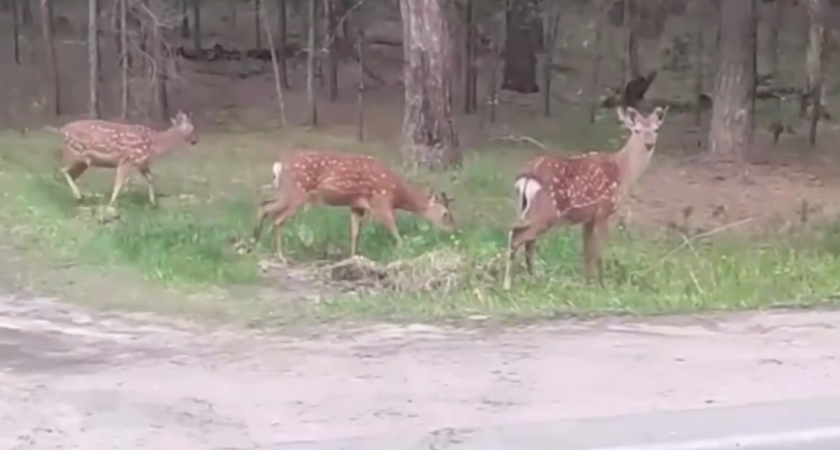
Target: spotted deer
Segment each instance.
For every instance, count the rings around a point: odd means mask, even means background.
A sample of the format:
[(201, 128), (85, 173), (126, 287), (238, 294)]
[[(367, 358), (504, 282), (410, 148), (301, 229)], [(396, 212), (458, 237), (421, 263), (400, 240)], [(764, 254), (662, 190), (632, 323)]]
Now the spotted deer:
[(445, 193), (421, 192), (412, 186), (399, 175), (371, 156), (345, 153), (306, 150), (297, 152), (272, 165), (273, 185), (278, 197), (263, 202), (258, 212), (258, 222), (252, 234), (252, 242), (257, 243), (265, 220), (269, 216), (273, 216), (275, 233), (274, 242), (277, 259), (285, 262), (280, 236), (281, 226), (303, 206), (309, 204), (324, 204), (329, 206), (346, 207), (350, 209), (350, 255), (354, 257), (357, 253), (361, 223), (367, 215), (387, 228), (398, 245), (402, 240), (395, 222), (394, 210), (404, 210), (423, 217), (439, 228), (450, 232), (455, 231), (456, 225), (449, 209), (452, 200)]
[(524, 245), (526, 266), (529, 274), (533, 275), (533, 259), (537, 237), (558, 225), (583, 225), (583, 262), (586, 281), (592, 281), (593, 265), (597, 266), (599, 283), (603, 285), (601, 256), (608, 237), (610, 217), (614, 214), (631, 187), (648, 166), (655, 149), (659, 128), (664, 120), (667, 110), (658, 107), (647, 117), (633, 108), (617, 109), (619, 120), (632, 133), (620, 151), (613, 153), (593, 153), (572, 157), (545, 155), (539, 156), (529, 162), (526, 167), (517, 177), (514, 184), (518, 199), (519, 220), (510, 230), (503, 289), (511, 289), (511, 269), (517, 250)]
[(157, 204), (150, 165), (155, 158), (188, 143), (194, 146), (198, 141), (198, 136), (190, 118), (185, 112), (178, 112), (169, 128), (163, 131), (158, 131), (144, 125), (118, 123), (101, 120), (80, 120), (69, 123), (60, 128), (47, 127), (47, 129), (62, 135), (64, 142), (61, 152), (62, 171), (75, 198), (80, 201), (82, 197), (76, 181), (89, 167), (110, 168), (117, 169), (109, 207), (113, 206), (123, 187), (132, 169), (136, 169), (144, 178), (147, 183), (150, 203)]

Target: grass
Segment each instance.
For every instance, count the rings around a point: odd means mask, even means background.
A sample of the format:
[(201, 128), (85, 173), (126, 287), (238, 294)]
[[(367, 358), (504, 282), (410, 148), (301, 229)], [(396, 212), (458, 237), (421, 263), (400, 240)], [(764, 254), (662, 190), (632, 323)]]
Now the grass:
[[(232, 249), (231, 242), (248, 236), (254, 223), (259, 187), (270, 179), (269, 164), (278, 153), (275, 142), (285, 142), (288, 148), (303, 144), (384, 154), (385, 147), (359, 147), (338, 135), (289, 131), (286, 135), (254, 134), (203, 136), (200, 146), (168, 157), (155, 166), (158, 191), (165, 194), (158, 209), (149, 206), (141, 179), (119, 198), (120, 221), (105, 225), (96, 222), (96, 208), (107, 202), (112, 172), (94, 170), (83, 176), (80, 186), (89, 197), (81, 207), (75, 204), (63, 179), (56, 172), (54, 136), (0, 134), (0, 191), (4, 206), (0, 213), (0, 228), (22, 263), (2, 269), (36, 272), (26, 284), (37, 291), (50, 291), (83, 301), (114, 306), (214, 315), (256, 323), (343, 319), (423, 320), (485, 316), (505, 318), (540, 318), (571, 314), (649, 314), (821, 304), (840, 293), (840, 225), (813, 231), (804, 239), (788, 235), (743, 241), (727, 235), (687, 242), (640, 231), (615, 231), (607, 252), (607, 288), (588, 286), (581, 281), (579, 230), (556, 230), (540, 240), (535, 279), (520, 273), (511, 292), (500, 290), (501, 255), (506, 245), (506, 226), (514, 215), (509, 190), (512, 171), (531, 151), (503, 152), (492, 147), (468, 152), (464, 169), (458, 173), (410, 174), (415, 181), (440, 187), (456, 198), (454, 212), (460, 231), (449, 236), (410, 216), (400, 215), (397, 221), (406, 242), (397, 248), (381, 226), (364, 226), (360, 252), (382, 263), (411, 259), (445, 249), (460, 257), (459, 287), (448, 292), (386, 292), (373, 295), (340, 294), (329, 290), (319, 301), (301, 301), (293, 288), (262, 277), (256, 260), (268, 254), (268, 232), (256, 254), (240, 255)], [(308, 263), (347, 254), (349, 222), (346, 210), (309, 207), (284, 227), (284, 249), (292, 261)], [(587, 135), (616, 135), (606, 130), (586, 130)]]

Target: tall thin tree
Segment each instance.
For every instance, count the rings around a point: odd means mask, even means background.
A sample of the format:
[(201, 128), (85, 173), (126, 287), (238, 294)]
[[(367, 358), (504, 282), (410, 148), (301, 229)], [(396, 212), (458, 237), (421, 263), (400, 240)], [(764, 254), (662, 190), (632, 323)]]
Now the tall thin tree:
[(88, 113), (92, 118), (100, 118), (99, 99), (99, 71), (100, 67), (99, 58), (98, 31), (98, 9), (97, 0), (88, 0), (88, 54), (89, 76), (89, 90)]
[(61, 99), (61, 82), (60, 69), (57, 60), (53, 35), (53, 13), (51, 0), (41, 0), (40, 5), (42, 34), (47, 58), (49, 62), (53, 88), (53, 111), (56, 116), (61, 115), (63, 111)]
[(308, 121), (309, 125), (314, 126), (318, 126), (318, 111), (315, 93), (314, 78), (315, 74), (316, 44), (317, 9), (318, 0), (308, 0), (308, 52), (306, 81), (307, 87)]

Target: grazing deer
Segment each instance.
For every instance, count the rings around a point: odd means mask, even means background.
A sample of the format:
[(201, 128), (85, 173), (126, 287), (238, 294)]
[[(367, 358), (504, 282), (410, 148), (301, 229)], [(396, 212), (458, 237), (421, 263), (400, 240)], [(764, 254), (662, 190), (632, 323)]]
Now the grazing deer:
[(80, 120), (69, 123), (60, 128), (47, 127), (48, 130), (61, 134), (64, 140), (64, 145), (61, 152), (62, 166), (61, 170), (66, 179), (75, 198), (80, 201), (82, 196), (75, 181), (90, 167), (116, 168), (116, 175), (112, 193), (108, 207), (113, 206), (131, 170), (136, 168), (148, 184), (149, 201), (154, 205), (156, 201), (151, 172), (149, 167), (153, 159), (161, 155), (188, 143), (194, 145), (198, 142), (198, 137), (190, 118), (187, 114), (179, 111), (172, 121), (171, 127), (163, 131), (158, 131), (143, 125), (127, 124), (98, 120)]
[(608, 236), (609, 219), (615, 212), (633, 184), (648, 166), (655, 149), (659, 129), (668, 110), (658, 107), (647, 117), (632, 108), (617, 109), (619, 119), (631, 134), (621, 150), (615, 153), (593, 153), (572, 157), (545, 155), (533, 159), (517, 177), (514, 185), (517, 192), (520, 221), (512, 227), (509, 236), (509, 245), (504, 280), (504, 289), (511, 289), (511, 268), (517, 249), (524, 244), (526, 265), (529, 274), (533, 275), (533, 257), (537, 238), (556, 225), (583, 225), (583, 255), (584, 271), (587, 281), (591, 281), (593, 265), (597, 265), (599, 283), (603, 286), (601, 255)]
[(387, 228), (398, 245), (402, 241), (395, 222), (394, 210), (404, 210), (422, 216), (439, 228), (452, 232), (457, 228), (449, 209), (452, 200), (443, 193), (436, 195), (430, 191), (425, 194), (416, 189), (378, 160), (370, 156), (317, 151), (300, 151), (272, 165), (273, 186), (278, 192), (277, 198), (263, 202), (258, 213), (258, 223), (253, 232), (252, 242), (256, 243), (259, 239), (264, 221), (268, 215), (273, 215), (275, 235), (274, 244), (278, 259), (285, 261), (282, 251), (280, 232), (282, 224), (291, 217), (304, 205), (321, 203), (331, 206), (347, 207), (350, 211), (350, 256), (356, 256), (362, 219), (367, 215)]

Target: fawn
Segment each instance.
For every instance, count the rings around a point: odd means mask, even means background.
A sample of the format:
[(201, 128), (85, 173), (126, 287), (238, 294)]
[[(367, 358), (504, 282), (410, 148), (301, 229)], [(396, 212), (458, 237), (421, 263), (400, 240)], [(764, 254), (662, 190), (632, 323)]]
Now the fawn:
[(66, 179), (75, 198), (80, 201), (82, 196), (75, 181), (90, 167), (116, 168), (116, 175), (112, 193), (108, 206), (112, 208), (132, 168), (138, 170), (147, 183), (150, 203), (155, 205), (156, 201), (151, 172), (149, 166), (154, 158), (187, 143), (194, 145), (198, 142), (198, 137), (189, 115), (179, 111), (175, 117), (171, 119), (172, 125), (168, 130), (158, 131), (143, 125), (118, 123), (100, 120), (80, 120), (69, 123), (60, 128), (47, 127), (48, 130), (61, 134), (64, 140), (64, 145), (61, 152), (62, 166), (61, 170)]
[(394, 217), (394, 211), (400, 209), (422, 216), (438, 227), (450, 232), (455, 231), (456, 225), (449, 209), (452, 200), (444, 192), (437, 195), (430, 191), (424, 194), (410, 185), (399, 175), (371, 156), (364, 155), (305, 150), (296, 152), (283, 160), (272, 164), (273, 186), (278, 192), (277, 198), (264, 201), (258, 211), (258, 223), (253, 232), (252, 242), (258, 242), (264, 221), (268, 215), (274, 215), (274, 244), (277, 257), (280, 261), (285, 261), (282, 251), (280, 232), (282, 224), (291, 217), (304, 205), (321, 203), (331, 206), (346, 207), (350, 209), (350, 256), (356, 256), (362, 219), (367, 215), (387, 228), (398, 245), (402, 242)]
[(658, 107), (647, 117), (633, 108), (622, 109), (620, 106), (617, 110), (619, 120), (632, 133), (620, 151), (613, 153), (593, 153), (572, 157), (545, 155), (534, 158), (517, 177), (514, 186), (517, 192), (520, 218), (510, 231), (508, 251), (503, 286), (507, 291), (511, 285), (511, 268), (517, 249), (524, 244), (526, 266), (529, 274), (533, 275), (533, 257), (537, 238), (556, 225), (583, 225), (583, 257), (584, 271), (587, 282), (591, 281), (593, 265), (597, 265), (599, 283), (603, 286), (601, 255), (608, 236), (610, 219), (633, 184), (648, 166), (655, 149), (659, 129), (668, 110)]

